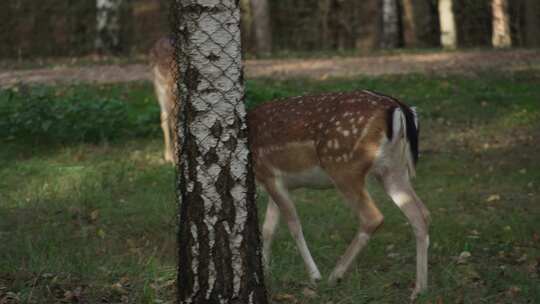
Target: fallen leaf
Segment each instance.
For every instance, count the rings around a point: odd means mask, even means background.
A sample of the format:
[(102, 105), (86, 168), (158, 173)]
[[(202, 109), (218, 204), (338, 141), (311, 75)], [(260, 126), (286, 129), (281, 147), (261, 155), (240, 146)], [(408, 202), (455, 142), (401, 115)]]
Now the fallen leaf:
[(467, 263), (468, 259), (471, 257), (471, 253), (467, 251), (462, 251), (464, 252), (461, 252), (458, 258), (457, 264), (463, 264)]
[(91, 221), (94, 222), (98, 219), (99, 215), (99, 210), (95, 210), (91, 212), (90, 217)]
[(119, 283), (116, 283), (111, 286), (113, 290), (120, 294), (128, 294), (128, 291), (123, 287), (125, 286), (121, 286), (123, 285)]
[(528, 257), (527, 254), (523, 254), (521, 257), (516, 260), (518, 263), (522, 263), (526, 262)]
[(489, 196), (486, 200), (486, 202), (488, 202), (499, 201), (501, 198), (499, 194), (493, 194)]

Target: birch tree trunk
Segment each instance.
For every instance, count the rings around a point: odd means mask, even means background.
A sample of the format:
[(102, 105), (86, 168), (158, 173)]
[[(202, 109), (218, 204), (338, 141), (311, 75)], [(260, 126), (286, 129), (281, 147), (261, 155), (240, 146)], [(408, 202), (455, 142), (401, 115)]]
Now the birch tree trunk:
[(526, 45), (530, 47), (540, 47), (540, 0), (526, 0), (525, 5), (525, 31), (526, 35), (525, 37), (526, 41)]
[(178, 168), (178, 199), (180, 203), (178, 286), (178, 303), (267, 303), (261, 259), (257, 214), (255, 203), (255, 189), (248, 148), (247, 137), (246, 110), (243, 102), (244, 94), (240, 32), (240, 12), (237, 0), (176, 0), (173, 7), (175, 15), (176, 55), (179, 77), (177, 81), (181, 95), (178, 99), (179, 117), (178, 136), (181, 153)]
[(255, 40), (255, 48), (257, 54), (269, 54), (272, 49), (272, 34), (270, 22), (270, 14), (269, 9), (268, 0), (251, 0), (251, 7), (253, 19), (253, 24)]
[(399, 28), (398, 5), (396, 0), (382, 0), (382, 31), (381, 48), (394, 48), (398, 47), (399, 43)]
[(500, 48), (511, 47), (512, 43), (510, 30), (508, 8), (508, 4), (507, 0), (492, 0), (491, 7), (492, 5), (492, 26), (493, 30), (492, 35), (492, 45), (496, 48)]
[(96, 31), (95, 48), (98, 53), (113, 53), (118, 51), (120, 47), (120, 9), (122, 4), (122, 0), (96, 0)]
[(449, 49), (453, 49), (457, 48), (457, 35), (456, 28), (455, 19), (453, 11), (453, 5), (452, 0), (439, 0), (438, 6), (439, 14), (439, 18), (441, 34), (441, 44), (444, 48)]

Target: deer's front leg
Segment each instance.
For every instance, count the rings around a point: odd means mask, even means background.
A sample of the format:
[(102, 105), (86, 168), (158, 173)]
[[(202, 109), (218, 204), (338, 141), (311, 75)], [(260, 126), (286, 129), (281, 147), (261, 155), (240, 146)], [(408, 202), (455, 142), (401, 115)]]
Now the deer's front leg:
[(300, 221), (295, 208), (294, 204), (290, 198), (287, 190), (284, 186), (283, 183), (276, 179), (272, 179), (269, 181), (265, 182), (265, 188), (276, 204), (287, 223), (290, 232), (304, 261), (310, 277), (311, 281), (314, 282), (321, 280), (321, 274), (311, 255), (304, 237)]
[(336, 265), (329, 278), (329, 283), (334, 284), (342, 278), (349, 268), (359, 253), (367, 244), (371, 236), (383, 222), (383, 216), (372, 200), (369, 194), (364, 188), (364, 176), (354, 176), (343, 179), (333, 178), (338, 181), (337, 186), (359, 221), (359, 226), (356, 234), (345, 252)]

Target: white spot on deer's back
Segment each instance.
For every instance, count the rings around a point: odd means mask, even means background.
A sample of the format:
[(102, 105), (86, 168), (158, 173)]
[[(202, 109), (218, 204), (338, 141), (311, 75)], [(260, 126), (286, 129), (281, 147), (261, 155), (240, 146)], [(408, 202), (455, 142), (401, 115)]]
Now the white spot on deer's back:
[(336, 139), (334, 139), (334, 149), (339, 149), (339, 141)]

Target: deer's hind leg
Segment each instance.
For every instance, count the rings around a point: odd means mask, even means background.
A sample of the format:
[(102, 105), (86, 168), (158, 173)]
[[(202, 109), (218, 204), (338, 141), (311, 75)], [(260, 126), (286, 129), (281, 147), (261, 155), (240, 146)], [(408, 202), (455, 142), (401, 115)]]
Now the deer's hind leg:
[(427, 290), (428, 272), (428, 258), (429, 236), (428, 230), (429, 218), (429, 211), (418, 197), (412, 187), (407, 175), (403, 173), (396, 173), (383, 176), (383, 184), (386, 192), (405, 215), (412, 227), (416, 240), (417, 262), (416, 260), (417, 268), (415, 289), (410, 297), (414, 299), (420, 292)]
[(329, 283), (333, 284), (342, 279), (345, 274), (359, 253), (366, 245), (371, 236), (383, 222), (383, 216), (371, 198), (369, 194), (365, 189), (365, 175), (360, 173), (354, 173), (352, 174), (341, 175), (333, 174), (332, 176), (337, 188), (341, 193), (345, 200), (359, 220), (358, 229), (353, 239), (343, 255), (337, 263), (329, 278)]

